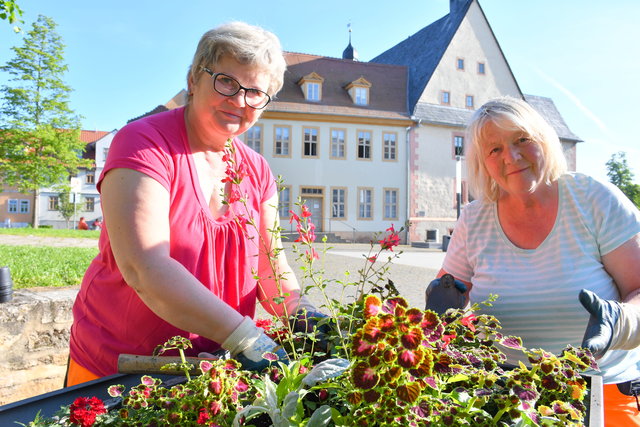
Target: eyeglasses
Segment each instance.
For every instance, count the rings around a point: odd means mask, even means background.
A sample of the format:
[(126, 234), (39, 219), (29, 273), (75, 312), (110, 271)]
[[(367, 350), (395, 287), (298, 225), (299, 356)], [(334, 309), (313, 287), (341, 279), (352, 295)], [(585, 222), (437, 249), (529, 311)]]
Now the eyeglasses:
[(211, 70), (205, 67), (201, 67), (202, 71), (207, 73), (213, 78), (213, 87), (215, 91), (224, 96), (230, 97), (236, 95), (241, 89), (244, 90), (244, 102), (250, 107), (256, 109), (262, 109), (271, 101), (271, 97), (266, 92), (253, 88), (247, 88), (243, 86), (234, 78), (223, 73), (215, 73)]

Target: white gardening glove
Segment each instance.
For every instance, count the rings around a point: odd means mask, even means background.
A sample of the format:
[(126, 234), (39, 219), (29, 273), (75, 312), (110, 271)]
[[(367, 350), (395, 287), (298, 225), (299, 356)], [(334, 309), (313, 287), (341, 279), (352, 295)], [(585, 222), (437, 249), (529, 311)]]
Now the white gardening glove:
[(583, 338), (582, 347), (588, 348), (598, 360), (608, 350), (630, 350), (640, 346), (640, 307), (636, 305), (612, 300), (604, 300), (592, 292), (584, 289), (580, 292), (579, 299), (582, 305), (591, 315)]
[[(222, 344), (222, 347), (230, 352), (232, 358), (241, 363), (244, 369), (254, 371), (260, 372), (276, 361), (289, 362), (288, 356), (283, 348), (265, 334), (263, 329), (256, 326), (253, 320), (246, 315), (238, 327), (232, 332)], [(278, 359), (273, 361), (262, 357), (266, 353), (274, 353)]]

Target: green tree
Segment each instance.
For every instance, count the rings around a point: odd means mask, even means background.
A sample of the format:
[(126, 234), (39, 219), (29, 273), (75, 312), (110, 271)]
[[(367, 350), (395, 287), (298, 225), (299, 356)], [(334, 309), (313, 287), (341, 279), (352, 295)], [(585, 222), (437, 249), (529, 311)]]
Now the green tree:
[(611, 159), (606, 162), (607, 172), (610, 182), (617, 186), (636, 206), (640, 207), (640, 185), (634, 183), (633, 181), (634, 175), (628, 165), (625, 152), (619, 152), (612, 155)]
[(61, 192), (58, 195), (58, 209), (61, 215), (66, 221), (66, 228), (69, 229), (69, 222), (73, 216), (75, 221), (75, 216), (81, 205), (76, 198), (78, 193), (72, 193), (69, 185), (64, 185), (60, 187)]
[[(11, 24), (15, 24), (24, 22), (20, 18), (24, 12), (20, 8), (15, 0), (0, 0), (0, 19), (7, 20)], [(16, 25), (14, 25), (14, 31), (19, 33), (20, 28)]]
[(89, 167), (91, 162), (81, 158), (85, 145), (79, 138), (80, 118), (70, 109), (68, 100), (71, 89), (62, 80), (67, 67), (63, 62), (64, 46), (60, 36), (55, 32), (56, 24), (51, 18), (40, 16), (26, 35), (22, 47), (12, 47), (16, 56), (0, 69), (10, 74), (12, 86), (4, 85), (0, 90), (3, 100), (0, 118), (0, 182), (5, 186), (15, 186), (22, 192), (35, 194), (32, 226), (38, 228), (39, 196), (41, 188), (52, 187), (65, 183), (78, 167)]

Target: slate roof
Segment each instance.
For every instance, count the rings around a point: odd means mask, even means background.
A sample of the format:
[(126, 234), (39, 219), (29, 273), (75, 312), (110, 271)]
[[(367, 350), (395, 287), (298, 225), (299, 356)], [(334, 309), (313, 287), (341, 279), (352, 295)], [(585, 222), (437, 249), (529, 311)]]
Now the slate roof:
[(578, 142), (584, 142), (580, 138), (571, 131), (560, 114), (551, 98), (531, 95), (524, 95), (526, 101), (540, 113), (552, 126), (556, 131), (560, 139)]
[[(267, 107), (267, 111), (290, 112), (301, 112), (321, 114), (336, 114), (354, 116), (409, 119), (407, 99), (407, 69), (403, 66), (353, 61), (300, 53), (285, 52), (287, 67), (285, 74), (283, 87), (276, 97)], [(313, 72), (324, 78), (321, 101), (311, 102), (305, 99), (302, 89), (298, 84), (301, 78)], [(355, 105), (345, 88), (350, 83), (362, 77), (371, 83), (369, 105), (363, 106)]]
[(414, 34), (371, 60), (371, 63), (398, 64), (407, 66), (409, 72), (408, 99), (410, 111), (414, 110), (419, 99), (457, 30), (473, 0), (453, 0), (455, 4), (450, 13)]
[[(413, 116), (415, 120), (420, 120), (424, 123), (464, 128), (470, 119), (474, 111), (473, 110), (463, 109), (426, 103), (417, 103)], [(582, 142), (582, 140), (570, 130), (562, 118), (552, 99), (545, 97), (530, 95), (524, 95), (525, 101), (541, 114), (544, 119), (553, 127), (561, 141)]]

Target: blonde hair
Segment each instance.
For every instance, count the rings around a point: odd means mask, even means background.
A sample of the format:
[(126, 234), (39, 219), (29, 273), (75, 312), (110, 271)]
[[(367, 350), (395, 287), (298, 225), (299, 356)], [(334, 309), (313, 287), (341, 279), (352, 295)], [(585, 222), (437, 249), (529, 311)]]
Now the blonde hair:
[(243, 22), (235, 21), (224, 24), (205, 33), (201, 38), (199, 42), (187, 75), (187, 80), (197, 81), (196, 76), (202, 71), (200, 67), (215, 67), (223, 56), (228, 56), (242, 64), (255, 66), (269, 74), (270, 82), (268, 93), (273, 97), (282, 87), (286, 64), (279, 39), (272, 33), (260, 27), (250, 25)]
[(490, 122), (499, 127), (506, 130), (520, 130), (529, 136), (542, 150), (544, 161), (542, 168), (542, 179), (548, 184), (556, 180), (567, 171), (566, 159), (557, 134), (551, 125), (532, 107), (525, 101), (511, 97), (500, 97), (492, 100), (484, 104), (473, 114), (467, 127), (467, 133), (470, 143), (466, 155), (470, 189), (476, 198), (491, 201), (497, 201), (500, 189), (495, 181), (489, 175), (484, 165), (482, 150), (482, 146), (485, 139), (485, 125)]

